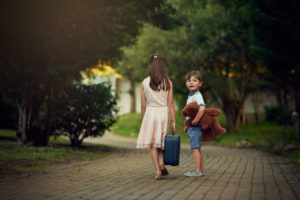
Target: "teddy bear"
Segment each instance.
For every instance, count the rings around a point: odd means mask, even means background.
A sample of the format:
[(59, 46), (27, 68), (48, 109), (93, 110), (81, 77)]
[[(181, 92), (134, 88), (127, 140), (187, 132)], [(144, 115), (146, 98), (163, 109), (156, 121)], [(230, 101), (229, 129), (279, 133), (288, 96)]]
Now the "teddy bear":
[[(202, 141), (208, 141), (212, 139), (215, 136), (223, 134), (226, 132), (226, 129), (222, 128), (219, 123), (215, 118), (215, 117), (220, 115), (221, 111), (215, 108), (206, 108), (198, 124), (203, 131), (202, 137)], [(185, 120), (184, 125), (188, 127), (192, 125), (192, 121), (195, 117), (199, 109), (199, 107), (197, 103), (196, 102), (192, 102), (192, 103), (187, 104), (182, 111), (182, 115), (186, 117), (190, 117), (189, 119)]]

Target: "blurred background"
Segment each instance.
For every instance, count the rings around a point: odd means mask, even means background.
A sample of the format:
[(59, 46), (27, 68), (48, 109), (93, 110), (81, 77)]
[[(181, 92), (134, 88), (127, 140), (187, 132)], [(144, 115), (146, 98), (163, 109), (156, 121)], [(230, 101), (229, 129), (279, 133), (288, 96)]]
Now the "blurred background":
[(215, 138), (211, 143), (230, 146), (256, 146), (278, 152), (294, 150), (289, 156), (299, 165), (299, 147), (300, 67), (300, 30), (299, 1), (295, 0), (282, 1), (278, 0), (193, 0), (70, 0), (50, 1), (28, 0), (5, 0), (0, 2), (0, 127), (1, 139), (17, 140), (19, 145), (49, 146), (51, 138), (68, 137), (72, 146), (81, 146), (84, 139), (91, 136), (101, 136), (108, 130), (124, 136), (136, 137), (141, 123), (140, 110), (140, 83), (147, 75), (148, 61), (152, 53), (161, 53), (166, 59), (168, 75), (173, 82), (177, 114), (177, 134), (181, 135), (184, 142), (189, 140), (183, 132), (183, 117), (179, 114), (185, 103), (188, 91), (185, 86), (185, 74), (191, 70), (200, 70), (203, 77), (203, 84), (201, 91), (208, 107), (215, 107), (222, 110), (222, 115), (217, 119), (228, 131), (225, 135)]

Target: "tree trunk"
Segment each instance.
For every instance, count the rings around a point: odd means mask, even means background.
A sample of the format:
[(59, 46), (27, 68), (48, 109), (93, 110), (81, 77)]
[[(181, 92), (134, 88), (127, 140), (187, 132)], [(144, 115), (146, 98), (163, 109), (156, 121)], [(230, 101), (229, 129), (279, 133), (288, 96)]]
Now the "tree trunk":
[(240, 116), (238, 117), (236, 117), (236, 115), (232, 113), (227, 113), (225, 112), (227, 123), (227, 127), (225, 127), (229, 130), (238, 131), (240, 126)]
[(240, 107), (240, 116), (242, 124), (244, 124), (245, 125), (247, 120), (245, 112), (244, 104), (241, 109)]
[(294, 95), (295, 101), (295, 108), (298, 113), (300, 113), (300, 90), (298, 88), (294, 88), (295, 97)]
[(51, 129), (52, 115), (53, 103), (54, 89), (53, 82), (51, 82), (50, 85), (49, 97), (47, 103), (47, 114), (46, 125), (46, 129), (44, 134), (42, 138), (42, 144), (44, 145), (48, 145), (49, 139), (49, 137), (51, 133)]
[(121, 79), (120, 78), (116, 78), (116, 91), (119, 96), (121, 92)]
[(227, 123), (227, 127), (225, 127), (229, 130), (238, 131), (240, 129), (240, 125), (242, 116), (242, 112), (243, 110), (241, 105), (240, 108), (234, 105), (234, 103), (225, 102), (222, 104), (226, 106), (224, 107), (223, 108), (226, 117)]
[(80, 147), (82, 145), (82, 141), (81, 139), (80, 141), (78, 136), (75, 136), (71, 138), (70, 136), (71, 144), (71, 146), (74, 147)]
[(283, 105), (282, 97), (281, 93), (283, 92), (279, 89), (280, 90), (276, 90), (275, 94), (276, 92), (276, 98), (278, 106), (279, 105)]
[(130, 80), (129, 79), (130, 83), (130, 91), (129, 91), (131, 99), (131, 103), (130, 112), (136, 112), (136, 97), (135, 86), (136, 86), (134, 81)]
[(234, 121), (234, 125), (233, 129), (234, 131), (238, 131), (240, 128), (241, 120), (240, 119), (242, 114), (240, 110), (238, 114), (237, 115), (237, 116)]
[(290, 109), (288, 99), (288, 92), (287, 87), (284, 87), (283, 92), (283, 99), (284, 105), (286, 108), (286, 109), (290, 111)]
[(231, 112), (224, 111), (226, 118), (226, 129), (229, 130), (233, 130), (234, 125), (233, 120), (234, 117), (233, 117)]
[[(38, 117), (36, 117), (36, 119), (39, 123), (34, 127), (30, 128), (33, 130), (31, 130), (33, 138), (33, 145), (36, 146), (47, 146), (49, 142), (49, 138), (51, 133), (52, 111), (53, 107), (53, 95), (54, 97), (53, 90), (54, 90), (52, 81), (51, 83), (50, 81), (48, 91), (47, 107), (47, 111), (45, 116), (43, 120)], [(41, 128), (44, 126), (46, 128)]]
[(16, 134), (17, 138), (17, 139), (20, 143), (24, 144), (28, 143), (30, 139), (29, 134), (30, 125), (31, 121), (31, 109), (26, 108), (19, 105), (17, 105), (19, 114), (18, 121), (18, 126)]
[(259, 116), (258, 114), (259, 106), (258, 108), (259, 104), (259, 101), (258, 96), (255, 92), (252, 97), (252, 101), (253, 105), (254, 115), (256, 124), (259, 124), (260, 122)]

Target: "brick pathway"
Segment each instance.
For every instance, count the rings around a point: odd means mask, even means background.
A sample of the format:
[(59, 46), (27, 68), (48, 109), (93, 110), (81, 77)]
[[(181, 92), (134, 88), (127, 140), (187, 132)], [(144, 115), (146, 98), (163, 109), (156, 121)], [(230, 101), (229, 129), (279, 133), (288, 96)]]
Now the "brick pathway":
[(89, 140), (89, 142), (93, 142), (116, 145), (119, 143), (124, 148), (120, 148), (118, 152), (108, 157), (94, 161), (88, 161), (55, 167), (37, 172), (23, 175), (6, 177), (0, 179), (0, 200), (27, 199), (68, 199), (72, 200), (77, 199), (159, 199), (163, 200), (170, 199), (176, 200), (189, 199), (206, 199), (211, 200), (216, 199), (220, 200), (225, 199), (231, 200), (235, 199), (240, 200), (244, 199), (251, 200), (268, 199), (272, 200), (279, 199), (285, 199), (289, 200), (300, 199), (300, 176), (294, 170), (293, 166), (284, 158), (254, 150), (248, 149), (239, 149), (219, 147), (207, 145), (203, 146), (204, 158), (204, 163), (206, 176), (194, 178), (187, 178), (183, 176), (183, 173), (191, 169), (193, 165), (191, 154), (187, 145), (182, 145), (180, 166), (174, 167), (167, 166), (170, 173), (165, 179), (158, 181), (154, 180), (154, 170), (152, 164), (150, 155), (148, 150), (134, 150), (134, 140), (126, 139), (108, 134), (105, 138), (98, 140)]

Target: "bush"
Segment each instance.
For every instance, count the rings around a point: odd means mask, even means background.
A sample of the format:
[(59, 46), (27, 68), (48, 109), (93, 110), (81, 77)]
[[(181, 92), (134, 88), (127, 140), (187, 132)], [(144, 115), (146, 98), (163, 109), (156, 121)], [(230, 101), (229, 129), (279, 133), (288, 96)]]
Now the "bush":
[(277, 105), (279, 106), (271, 107), (265, 107), (266, 119), (268, 121), (274, 121), (278, 123), (279, 124), (283, 125), (290, 124), (292, 123), (291, 118), (291, 113), (287, 111), (287, 109), (282, 105)]
[(0, 128), (5, 129), (15, 129), (17, 128), (18, 110), (14, 107), (12, 102), (7, 99), (0, 93)]
[(105, 130), (109, 129), (117, 119), (113, 115), (114, 112), (117, 112), (116, 105), (116, 96), (111, 93), (111, 87), (106, 83), (100, 83), (102, 84), (88, 85), (83, 85), (79, 84), (73, 85), (68, 88), (60, 99), (56, 101), (54, 109), (55, 111), (55, 119), (53, 125), (54, 131), (56, 135), (66, 135), (70, 138), (72, 146), (80, 146), (85, 138), (89, 136), (93, 136), (94, 137), (103, 135)]

